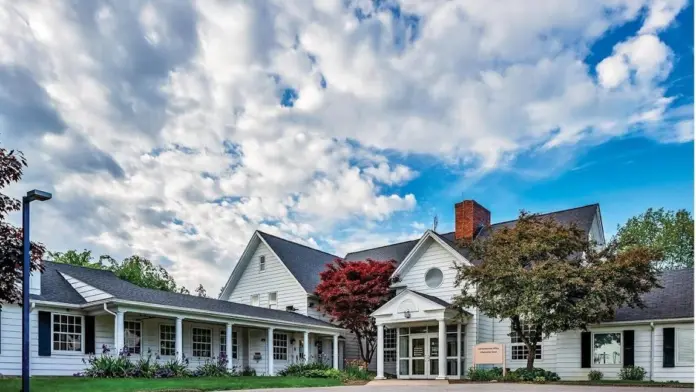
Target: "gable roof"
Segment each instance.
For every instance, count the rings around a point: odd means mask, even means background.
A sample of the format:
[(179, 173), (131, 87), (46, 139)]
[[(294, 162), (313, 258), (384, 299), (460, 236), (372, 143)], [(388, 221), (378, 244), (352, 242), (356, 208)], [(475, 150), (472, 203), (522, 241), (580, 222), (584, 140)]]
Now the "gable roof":
[(408, 290), (411, 292), (415, 294), (431, 301), (439, 305), (449, 308), (451, 305), (450, 303), (439, 298), (434, 296), (415, 291), (411, 290)]
[(419, 241), (419, 239), (416, 239), (389, 245), (353, 252), (347, 254), (344, 259), (347, 261), (361, 261), (369, 258), (375, 260), (383, 261), (390, 260), (394, 260), (398, 263), (401, 263)]
[[(395, 259), (399, 265), (417, 244), (419, 239), (352, 252), (346, 255), (345, 259), (350, 261), (357, 260), (363, 260), (367, 258), (378, 260), (382, 260)], [(597, 213), (600, 205), (596, 203), (589, 205), (547, 213), (539, 214), (541, 216), (550, 217), (560, 223), (565, 224), (575, 223), (579, 228), (588, 233), (591, 229), (594, 218)], [(469, 259), (467, 249), (456, 246), (454, 236), (456, 232), (448, 232), (450, 233), (437, 234), (443, 241), (464, 257), (476, 265), (477, 261)], [(517, 220), (512, 220), (495, 223), (478, 234), (481, 236), (489, 235), (493, 231), (506, 227), (512, 227), (516, 224)]]
[(320, 273), (325, 270), (326, 265), (341, 257), (284, 239), (264, 232), (258, 231), (258, 233), (272, 250), (276, 254), (307, 293), (314, 293), (315, 289), (320, 282)]
[(694, 317), (694, 268), (687, 268), (687, 269), (663, 271), (660, 278), (660, 285), (664, 287), (661, 289), (655, 289), (642, 296), (646, 307), (642, 309), (638, 308), (631, 308), (627, 307), (618, 309), (613, 321), (631, 321), (686, 318), (690, 318)]
[[(233, 302), (164, 291), (140, 287), (119, 278), (110, 271), (50, 262), (45, 262), (45, 271), (42, 277), (42, 296), (32, 295), (33, 299), (57, 302), (80, 304), (86, 303), (78, 293), (60, 276), (60, 272), (71, 276), (114, 296), (113, 300), (117, 299), (151, 304), (193, 309), (254, 318), (258, 318), (323, 327), (338, 328), (330, 323), (307, 316), (292, 312), (252, 306)], [(56, 276), (64, 280), (59, 288), (51, 288), (57, 281)], [(47, 290), (45, 296), (43, 290)]]

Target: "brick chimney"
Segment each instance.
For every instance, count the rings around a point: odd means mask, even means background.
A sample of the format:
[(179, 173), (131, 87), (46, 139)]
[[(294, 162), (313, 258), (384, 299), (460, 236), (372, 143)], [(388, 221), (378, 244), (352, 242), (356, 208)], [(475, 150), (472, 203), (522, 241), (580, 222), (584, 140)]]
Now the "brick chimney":
[(471, 240), (478, 231), (480, 227), (490, 225), (490, 211), (475, 201), (473, 200), (466, 200), (455, 204), (455, 240), (459, 240), (466, 239)]

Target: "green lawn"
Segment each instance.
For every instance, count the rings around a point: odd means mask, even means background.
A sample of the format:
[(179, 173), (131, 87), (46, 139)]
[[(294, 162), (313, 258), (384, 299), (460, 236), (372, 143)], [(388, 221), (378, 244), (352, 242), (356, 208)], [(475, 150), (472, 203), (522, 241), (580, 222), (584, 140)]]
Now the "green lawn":
[[(339, 380), (314, 378), (276, 377), (240, 377), (218, 378), (182, 378), (160, 379), (98, 379), (74, 377), (33, 377), (31, 381), (31, 392), (93, 392), (101, 391), (118, 392), (151, 391), (163, 390), (172, 391), (182, 390), (195, 391), (213, 391), (241, 389), (300, 387), (321, 387), (342, 385)], [(17, 392), (21, 390), (21, 378), (0, 379), (0, 392)]]

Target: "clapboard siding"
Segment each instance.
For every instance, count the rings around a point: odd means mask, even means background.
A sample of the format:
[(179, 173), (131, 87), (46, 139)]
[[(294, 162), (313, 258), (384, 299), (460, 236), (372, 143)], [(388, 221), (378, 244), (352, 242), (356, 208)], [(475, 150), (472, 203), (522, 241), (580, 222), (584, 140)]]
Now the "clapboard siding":
[[(671, 368), (663, 368), (663, 334), (664, 328), (690, 329), (694, 330), (694, 325), (693, 321), (688, 323), (670, 324), (660, 324), (656, 325), (655, 334), (655, 354), (654, 358), (655, 376), (652, 378), (656, 381), (665, 381), (676, 380), (682, 382), (694, 382), (694, 366), (679, 366), (675, 364), (675, 367)], [(636, 358), (638, 358), (638, 354), (636, 352)]]
[(112, 295), (94, 287), (83, 282), (69, 275), (61, 273), (61, 274), (81, 296), (88, 302), (96, 301), (110, 298), (114, 297)]
[[(276, 291), (278, 303), (277, 309), (284, 310), (288, 306), (293, 305), (299, 314), (307, 314), (307, 293), (282, 263), (262, 241), (255, 251), (238, 281), (232, 289), (228, 301), (251, 305), (251, 296), (258, 294), (260, 299), (260, 306), (268, 308), (268, 293)], [(265, 271), (259, 271), (259, 261), (261, 256), (265, 256)]]
[[(423, 252), (417, 260), (413, 260), (413, 264), (405, 271), (401, 277), (401, 282), (406, 285), (409, 290), (420, 292), (426, 294), (435, 296), (449, 302), (451, 302), (453, 296), (459, 292), (454, 283), (456, 272), (454, 269), (455, 256), (438, 243), (431, 239), (428, 239)], [(443, 273), (443, 283), (437, 288), (431, 288), (426, 285), (425, 280), (425, 275), (428, 270), (435, 267), (441, 269)]]
[[(3, 304), (0, 320), (0, 373), (4, 375), (21, 375), (21, 308), (15, 305)], [(50, 357), (38, 357), (38, 311), (50, 310), (36, 307), (30, 314), (31, 352), (31, 363), (32, 375), (42, 376), (53, 375), (60, 375), (69, 376), (84, 370), (82, 359), (88, 357), (81, 353), (61, 353), (53, 352)], [(95, 345), (99, 352), (103, 344), (113, 345), (113, 317), (96, 317), (95, 322)], [(76, 312), (68, 312), (72, 314), (81, 314)], [(63, 310), (62, 314), (68, 313)]]
[[(494, 342), (505, 344), (506, 348), (506, 356), (507, 366), (512, 369), (514, 369), (526, 366), (526, 360), (512, 360), (512, 354), (510, 332), (510, 320), (494, 320)], [(539, 367), (549, 370), (552, 370), (556, 368), (556, 336), (553, 335), (548, 338), (542, 340), (542, 359), (535, 359), (534, 366)]]

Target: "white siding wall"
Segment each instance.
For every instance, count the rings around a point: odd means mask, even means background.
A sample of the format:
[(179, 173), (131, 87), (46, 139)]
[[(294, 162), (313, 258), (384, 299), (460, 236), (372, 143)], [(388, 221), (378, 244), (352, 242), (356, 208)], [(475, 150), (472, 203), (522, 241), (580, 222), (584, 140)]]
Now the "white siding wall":
[[(264, 243), (260, 243), (239, 280), (235, 285), (228, 299), (229, 301), (251, 305), (251, 296), (259, 293), (260, 306), (268, 308), (268, 292), (277, 292), (278, 310), (285, 310), (287, 306), (293, 305), (300, 314), (307, 314), (307, 295), (305, 291), (293, 276), (282, 263), (270, 250)], [(259, 262), (260, 256), (265, 256), (265, 271), (259, 271)]]
[[(510, 319), (504, 320), (495, 320), (493, 325), (495, 334), (494, 341), (497, 343), (505, 344), (506, 348), (506, 356), (507, 366), (511, 369), (516, 369), (522, 367), (526, 367), (526, 360), (512, 360), (511, 339), (509, 335), (510, 331)], [(557, 356), (556, 353), (556, 336), (552, 334), (549, 338), (542, 341), (542, 359), (535, 359), (534, 366), (553, 371), (556, 367)], [(580, 360), (578, 356), (578, 365)]]
[(65, 274), (61, 274), (72, 286), (87, 302), (97, 301), (99, 300), (111, 298), (114, 296), (105, 292), (83, 282), (70, 276)]
[[(618, 374), (621, 366), (598, 366), (593, 364), (591, 369), (581, 367), (580, 359), (581, 347), (581, 331), (568, 331), (558, 335), (556, 341), (556, 371), (562, 379), (575, 380), (586, 380), (590, 370), (598, 370), (604, 373), (605, 379), (618, 379)], [(654, 370), (653, 381), (662, 381), (677, 380), (681, 382), (693, 382), (694, 366), (668, 368), (664, 368), (662, 363), (663, 357), (662, 351), (663, 333), (663, 328), (676, 327), (693, 329), (693, 323), (679, 324), (656, 325), (655, 332)], [(607, 327), (594, 328), (591, 332), (620, 332), (624, 330), (634, 330), (634, 352), (635, 366), (642, 366), (648, 373), (650, 369), (650, 342), (651, 334), (649, 325), (635, 326)]]
[(591, 226), (589, 234), (589, 240), (598, 242), (598, 245), (605, 245), (602, 243), (603, 233), (600, 226), (600, 220), (598, 215), (595, 215), (593, 222)]
[[(449, 302), (451, 301), (453, 296), (459, 292), (454, 283), (456, 272), (453, 267), (454, 267), (455, 256), (435, 241), (431, 240), (418, 260), (407, 270), (401, 275), (401, 282), (406, 285), (408, 289), (426, 294), (435, 296)], [(441, 269), (444, 275), (442, 284), (437, 288), (431, 288), (426, 285), (425, 280), (425, 275), (428, 270), (434, 267)]]
[[(7, 375), (21, 375), (21, 307), (14, 305), (3, 304), (0, 316), (0, 374)], [(54, 353), (49, 357), (38, 356), (38, 307), (32, 311), (30, 316), (31, 332), (31, 369), (32, 375), (40, 376), (49, 375), (61, 375), (70, 376), (77, 372), (81, 372), (85, 368), (82, 359), (87, 357), (80, 353)], [(100, 352), (102, 344), (113, 345), (113, 317), (100, 317), (95, 318), (95, 331), (96, 341), (95, 348)], [(68, 312), (72, 314), (81, 314), (74, 312)]]

